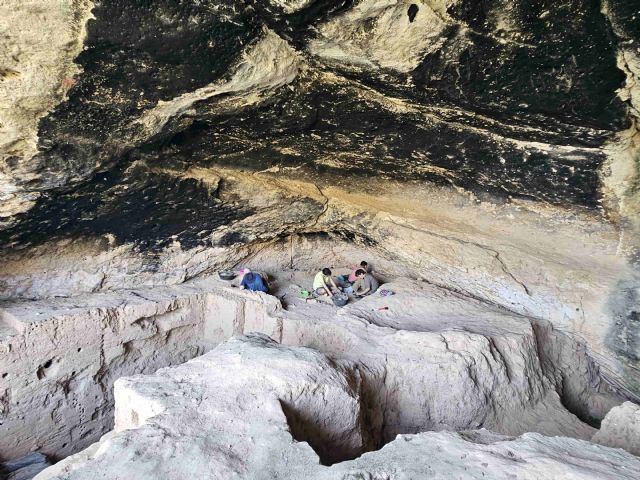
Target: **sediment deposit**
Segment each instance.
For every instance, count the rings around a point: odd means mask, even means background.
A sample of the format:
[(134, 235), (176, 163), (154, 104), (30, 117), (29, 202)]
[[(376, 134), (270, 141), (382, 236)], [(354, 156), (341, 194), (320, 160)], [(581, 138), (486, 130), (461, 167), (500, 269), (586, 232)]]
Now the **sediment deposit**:
[[(483, 430), (398, 435), (378, 451), (370, 451), (380, 447), (375, 420), (389, 421), (382, 398), (392, 398), (396, 392), (375, 388), (366, 365), (337, 362), (311, 349), (284, 347), (264, 336), (252, 335), (231, 340), (202, 357), (175, 368), (161, 370), (156, 375), (116, 381), (116, 430), (86, 451), (68, 458), (37, 476), (38, 480), (87, 478), (99, 474), (105, 478), (119, 478), (125, 474), (142, 478), (176, 477), (265, 478), (445, 478), (455, 476), (466, 478), (514, 478), (548, 479), (561, 477), (635, 479), (640, 473), (640, 460), (626, 452), (599, 446), (579, 440), (529, 433), (517, 438), (503, 436)], [(458, 400), (455, 405), (460, 413), (474, 415), (474, 403)], [(412, 409), (412, 398), (405, 396), (397, 407), (399, 412)]]

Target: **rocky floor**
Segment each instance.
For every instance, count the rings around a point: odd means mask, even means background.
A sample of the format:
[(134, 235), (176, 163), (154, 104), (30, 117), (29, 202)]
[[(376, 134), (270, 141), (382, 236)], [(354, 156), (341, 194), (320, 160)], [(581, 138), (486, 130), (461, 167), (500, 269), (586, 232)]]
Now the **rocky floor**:
[[(162, 370), (151, 376), (140, 376), (116, 381), (116, 430), (85, 451), (71, 457), (40, 474), (36, 479), (82, 479), (93, 477), (112, 479), (134, 476), (141, 479), (164, 478), (224, 478), (265, 479), (286, 478), (349, 479), (364, 478), (389, 479), (447, 478), (544, 479), (570, 478), (591, 479), (636, 479), (640, 474), (640, 460), (629, 453), (570, 438), (527, 433), (514, 439), (484, 430), (446, 431), (393, 435), (380, 451), (379, 428), (391, 419), (380, 397), (403, 396), (399, 391), (390, 391), (386, 373), (379, 385), (371, 384), (374, 367), (367, 359), (359, 364), (335, 359), (313, 349), (280, 345), (264, 335), (254, 334), (230, 340), (204, 356), (177, 367)], [(424, 384), (420, 390), (406, 381), (400, 388), (405, 390), (405, 400), (395, 413), (405, 417), (435, 418), (437, 402), (442, 402), (440, 412), (458, 410), (463, 417), (477, 412), (469, 398), (474, 396), (472, 384), (466, 395), (449, 396), (444, 385)], [(450, 378), (464, 372), (452, 368), (455, 362), (441, 362), (447, 354), (427, 342), (411, 345), (429, 353), (431, 374), (413, 364), (405, 364), (414, 378), (433, 376), (443, 365)], [(424, 397), (418, 411), (411, 407), (410, 394)], [(562, 417), (558, 409), (548, 412), (550, 422)], [(495, 407), (510, 398), (495, 396)], [(448, 338), (456, 349), (454, 334), (448, 332), (443, 341)], [(463, 357), (471, 352), (459, 349), (454, 355)], [(577, 423), (566, 417), (566, 425)], [(477, 377), (479, 384), (488, 378)]]
[[(403, 275), (402, 266), (386, 259), (373, 250), (347, 242), (315, 238), (295, 243), (284, 242), (259, 250), (238, 264), (269, 273), (274, 296), (245, 292), (213, 276), (205, 276), (179, 285), (89, 294), (64, 298), (3, 302), (0, 314), (3, 385), (3, 432), (0, 448), (6, 458), (14, 458), (36, 449), (59, 459), (90, 445), (113, 426), (113, 383), (117, 378), (138, 373), (151, 373), (164, 366), (179, 364), (204, 352), (233, 336), (259, 331), (283, 344), (311, 347), (337, 361), (358, 366), (361, 375), (378, 395), (368, 397), (375, 415), (371, 419), (376, 449), (399, 434), (446, 429), (455, 431), (483, 427), (502, 434), (517, 435), (530, 431), (590, 439), (607, 412), (627, 398), (605, 379), (582, 339), (556, 329), (548, 321), (512, 312), (500, 306)], [(329, 302), (302, 300), (299, 289), (310, 288), (315, 268), (329, 266), (335, 274), (348, 273), (344, 266), (367, 258), (393, 297), (370, 296), (339, 309)]]
[[(90, 0), (0, 1), (0, 273), (0, 462), (38, 450), (59, 460), (90, 445), (115, 424), (118, 433), (58, 467), (73, 476), (115, 476), (130, 465), (139, 477), (198, 477), (203, 471), (258, 478), (280, 476), (286, 463), (294, 476), (388, 479), (399, 477), (526, 476), (637, 478), (637, 465), (626, 454), (583, 443), (589, 439), (637, 453), (635, 407), (622, 401), (640, 399), (640, 202), (638, 176), (640, 141), (640, 29), (637, 0), (529, 2), (520, 0), (230, 0), (130, 2), (97, 2)], [(338, 310), (328, 302), (304, 302), (297, 294), (321, 265), (337, 270), (366, 257), (395, 296), (366, 298)], [(243, 265), (273, 274), (275, 297), (242, 292), (215, 277), (215, 271)], [(148, 378), (113, 383), (120, 378), (182, 363), (224, 344), (199, 360)], [(232, 362), (245, 356), (248, 371)], [(431, 457), (429, 465), (406, 460)], [(164, 389), (177, 395), (155, 398)]]

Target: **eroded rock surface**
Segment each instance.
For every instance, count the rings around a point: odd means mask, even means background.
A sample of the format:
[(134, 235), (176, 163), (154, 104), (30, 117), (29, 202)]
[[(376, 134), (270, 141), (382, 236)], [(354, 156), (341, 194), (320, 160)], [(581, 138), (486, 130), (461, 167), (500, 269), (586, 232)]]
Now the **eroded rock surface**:
[(631, 453), (635, 455), (640, 455), (640, 407), (632, 402), (624, 402), (626, 403), (612, 409), (607, 415), (602, 423), (602, 428), (593, 436), (593, 441), (600, 444), (613, 447), (623, 448)]
[(0, 51), (0, 228), (10, 224), (12, 217), (33, 207), (40, 195), (39, 188), (34, 189), (32, 183), (40, 184), (42, 164), (34, 159), (38, 152), (38, 122), (63, 100), (76, 82), (75, 77), (80, 70), (73, 60), (81, 52), (85, 36), (85, 25), (90, 16), (92, 2), (88, 0), (47, 2), (26, 0), (22, 2), (3, 2), (0, 6), (0, 28), (3, 33)]
[[(371, 355), (369, 382), (388, 374), (388, 392), (401, 391), (410, 374), (407, 365), (422, 365), (425, 345), (462, 374), (448, 397), (429, 397), (429, 417), (414, 416), (423, 406), (384, 411), (393, 422), (377, 424), (386, 442), (397, 433), (443, 428), (489, 428), (514, 436), (529, 430), (587, 438), (594, 432), (562, 407), (595, 426), (623, 398), (640, 399), (639, 273), (640, 203), (637, 193), (640, 17), (634, 0), (532, 2), (497, 0), (256, 0), (251, 2), (158, 0), (152, 9), (140, 2), (2, 2), (0, 16), (5, 38), (0, 53), (0, 346), (8, 355), (0, 364), (0, 427), (15, 436), (4, 437), (0, 456), (14, 457), (36, 447), (63, 456), (90, 443), (108, 426), (113, 403), (109, 387), (117, 377), (184, 361), (232, 335), (258, 330), (286, 343), (312, 346), (344, 362), (362, 362), (361, 355)], [(428, 298), (388, 319), (354, 306), (329, 323), (312, 313), (271, 315), (209, 304), (212, 272), (252, 261), (278, 271), (297, 264), (309, 270), (351, 264), (355, 245), (378, 265), (381, 277), (409, 279), (396, 289), (417, 288)], [(91, 325), (76, 360), (68, 360), (77, 325)], [(27, 412), (52, 407), (53, 415), (35, 417), (31, 437), (21, 425)], [(446, 382), (430, 372), (416, 390)], [(456, 414), (449, 406), (470, 394), (468, 409)], [(492, 324), (497, 318), (514, 327), (511, 332)], [(178, 326), (164, 324), (176, 307)], [(392, 352), (407, 350), (415, 358), (395, 357)], [(216, 314), (233, 309), (219, 326)], [(426, 292), (420, 281), (443, 288)], [(432, 299), (452, 303), (441, 311)], [(469, 356), (453, 354), (469, 347)]]
[[(582, 338), (616, 384), (634, 398), (640, 395), (637, 301), (640, 203), (637, 196), (638, 18), (631, 1), (539, 3), (419, 0), (301, 1), (262, 0), (251, 2), (156, 2), (153, 15), (146, 6), (123, 2), (70, 2), (61, 9), (21, 2), (4, 2), (10, 47), (4, 67), (25, 73), (3, 79), (3, 129), (26, 139), (3, 149), (2, 207), (0, 299), (83, 295), (90, 292), (176, 284), (236, 263), (283, 237), (327, 231), (373, 247), (413, 276), (524, 314), (540, 317)], [(39, 105), (13, 127), (25, 94)], [(25, 25), (40, 25), (48, 34), (33, 39)], [(18, 48), (24, 60), (12, 58)]]
[(269, 314), (270, 310), (257, 299), (246, 295), (225, 293), (222, 285), (205, 287), (184, 285), (144, 291), (126, 291), (88, 296), (81, 298), (17, 304), (0, 311), (0, 459), (14, 459), (35, 449), (54, 458), (61, 458), (89, 445), (113, 426), (113, 381), (124, 375), (156, 371), (160, 367), (179, 364), (204, 352), (232, 334), (236, 323)]
[[(103, 479), (134, 475), (138, 478), (201, 478), (213, 476), (223, 478), (388, 478), (392, 476), (406, 478), (513, 478), (550, 479), (559, 477), (633, 479), (640, 475), (640, 460), (626, 452), (563, 437), (548, 437), (530, 433), (517, 438), (504, 437), (484, 430), (399, 435), (380, 450), (365, 454), (355, 460), (348, 459), (367, 450), (376, 435), (369, 417), (376, 412), (378, 401), (371, 398), (385, 393), (367, 386), (368, 378), (363, 368), (335, 361), (311, 349), (284, 347), (261, 335), (233, 338), (204, 356), (178, 367), (160, 370), (156, 375), (122, 379), (116, 382), (116, 430), (85, 451), (66, 459), (39, 475), (37, 480), (86, 478), (99, 473)], [(469, 407), (465, 398), (458, 398), (458, 409)], [(327, 462), (343, 461), (330, 467), (323, 466), (319, 460)], [(426, 407), (422, 415), (430, 415)]]
[[(582, 346), (537, 320), (519, 316), (452, 292), (405, 279), (386, 286), (396, 292), (393, 298), (374, 296), (340, 309), (321, 303), (306, 303), (289, 286), (292, 279), (282, 273), (275, 277), (275, 288), (286, 309), (272, 296), (243, 292), (215, 279), (199, 280), (176, 286), (88, 296), (81, 305), (76, 298), (16, 303), (4, 311), (2, 319), (6, 326), (1, 345), (4, 353), (2, 380), (6, 390), (3, 397), (1, 451), (14, 458), (34, 448), (53, 455), (77, 452), (110, 428), (113, 409), (112, 383), (120, 376), (148, 372), (192, 358), (234, 335), (260, 331), (286, 345), (308, 346), (328, 355), (360, 379), (368, 408), (362, 414), (370, 434), (365, 443), (376, 448), (400, 434), (442, 429), (453, 430), (485, 428), (512, 436), (531, 431), (590, 439), (595, 431), (587, 422), (595, 425), (609, 409), (625, 400), (601, 377), (601, 372)], [(51, 405), (55, 405), (54, 415), (49, 415)]]

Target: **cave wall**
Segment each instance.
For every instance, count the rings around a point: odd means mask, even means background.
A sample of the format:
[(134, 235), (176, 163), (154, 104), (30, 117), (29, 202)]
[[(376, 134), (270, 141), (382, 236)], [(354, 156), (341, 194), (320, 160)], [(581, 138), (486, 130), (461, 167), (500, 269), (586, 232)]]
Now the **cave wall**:
[[(113, 384), (118, 378), (129, 375), (151, 373), (162, 367), (180, 364), (202, 354), (232, 335), (243, 331), (244, 324), (261, 327), (279, 306), (264, 301), (214, 283), (210, 285), (173, 286), (148, 290), (124, 291), (88, 295), (80, 299), (63, 299), (35, 302), (3, 309), (0, 315), (0, 354), (2, 358), (0, 362), (0, 461), (18, 458), (36, 450), (55, 459), (60, 459), (87, 447), (113, 428), (114, 400)], [(266, 332), (273, 335), (273, 331), (265, 328)]]
[[(39, 149), (6, 148), (3, 174), (9, 176), (20, 170), (31, 170), (30, 178), (14, 179), (14, 195), (40, 195), (39, 211), (64, 201), (54, 192), (101, 180), (96, 171), (110, 170), (120, 177), (112, 181), (137, 185), (141, 180), (124, 176), (115, 166), (141, 159), (160, 166), (223, 164), (260, 170), (278, 165), (303, 166), (315, 175), (335, 170), (340, 175), (425, 180), (504, 198), (526, 198), (562, 205), (597, 209), (603, 198), (600, 169), (607, 158), (602, 145), (633, 123), (631, 92), (619, 93), (635, 74), (638, 21), (631, 2), (599, 2), (587, 0), (552, 2), (388, 1), (242, 2), (197, 2), (172, 0), (152, 3), (110, 1), (92, 5), (82, 1), (52, 9), (66, 24), (62, 30), (83, 47), (64, 53), (76, 63), (64, 68), (83, 72), (56, 87), (65, 90), (58, 107), (44, 103), (32, 122), (40, 118), (39, 130), (21, 134), (26, 142), (37, 140)], [(4, 81), (5, 102), (16, 109), (15, 88), (29, 89), (32, 95), (52, 92), (24, 80), (25, 75), (45, 74), (38, 56), (14, 55), (7, 49), (6, 60), (15, 63)], [(46, 32), (59, 27), (28, 4), (8, 4), (4, 8), (23, 15), (13, 22), (15, 48), (24, 49), (26, 26), (39, 17)], [(61, 50), (45, 38), (32, 48), (42, 54)]]
[(583, 339), (621, 389), (640, 395), (637, 254), (640, 211), (637, 192), (640, 16), (634, 1), (379, 0), (113, 1), (4, 2), (0, 10), (7, 41), (0, 53), (0, 201), (2, 260), (0, 270), (0, 298), (9, 303), (102, 291), (173, 284), (237, 263), (269, 242), (301, 232), (339, 232), (375, 249), (413, 276), (524, 314), (543, 318)]

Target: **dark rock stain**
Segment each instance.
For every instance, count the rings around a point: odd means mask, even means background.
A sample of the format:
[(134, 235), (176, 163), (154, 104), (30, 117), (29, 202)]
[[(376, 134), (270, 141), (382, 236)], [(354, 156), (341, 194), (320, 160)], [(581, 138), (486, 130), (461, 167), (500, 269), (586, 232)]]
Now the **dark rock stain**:
[(411, 23), (414, 21), (419, 10), (419, 7), (415, 4), (411, 4), (409, 7), (407, 14)]
[[(481, 198), (520, 198), (597, 209), (601, 198), (599, 172), (605, 157), (596, 151), (555, 149), (554, 145), (597, 148), (628, 124), (627, 107), (615, 96), (625, 77), (616, 67), (616, 40), (597, 0), (510, 2), (505, 22), (498, 22), (505, 14), (502, 0), (466, 1), (451, 7), (448, 13), (470, 28), (449, 27), (442, 49), (425, 57), (414, 71), (407, 74), (387, 70), (369, 72), (324, 65), (309, 57), (313, 71), (331, 69), (344, 79), (344, 85), (326, 84), (311, 72), (262, 103), (232, 112), (217, 112), (217, 98), (195, 104), (192, 114), (171, 120), (161, 132), (146, 140), (135, 120), (158, 103), (228, 77), (232, 66), (266, 25), (302, 52), (318, 25), (354, 7), (353, 0), (318, 0), (290, 15), (266, 0), (192, 2), (185, 0), (130, 1), (114, 0), (95, 5), (84, 50), (76, 60), (83, 69), (67, 100), (41, 121), (39, 162), (43, 183), (33, 188), (48, 192), (33, 211), (21, 216), (19, 224), (0, 236), (2, 245), (30, 245), (62, 236), (114, 233), (120, 241), (133, 241), (147, 249), (169, 244), (173, 234), (187, 242), (198, 241), (192, 231), (212, 229), (248, 213), (243, 209), (215, 201), (197, 181), (126, 170), (130, 160), (141, 154), (149, 165), (223, 165), (254, 170), (274, 166), (301, 166), (313, 174), (335, 175), (360, 181), (369, 177), (428, 182), (467, 188)], [(630, 37), (639, 32), (633, 1), (612, 1), (611, 12)], [(360, 95), (359, 86), (401, 100), (420, 112), (397, 114)], [(548, 143), (549, 150), (519, 145), (510, 139)], [(420, 11), (416, 3), (406, 10), (411, 22)], [(420, 109), (427, 109), (437, 120), (427, 119)]]
[(226, 204), (219, 200), (209, 188), (197, 180), (153, 173), (142, 167), (134, 167), (126, 170), (121, 167), (111, 171), (96, 174), (92, 180), (74, 191), (57, 193), (39, 202), (37, 206), (22, 216), (21, 220), (17, 226), (0, 232), (0, 248), (7, 249), (39, 245), (54, 240), (112, 234), (120, 244), (131, 243), (140, 251), (159, 251), (178, 240), (184, 249), (208, 244), (207, 236), (218, 228), (251, 215), (254, 211), (237, 204)]

